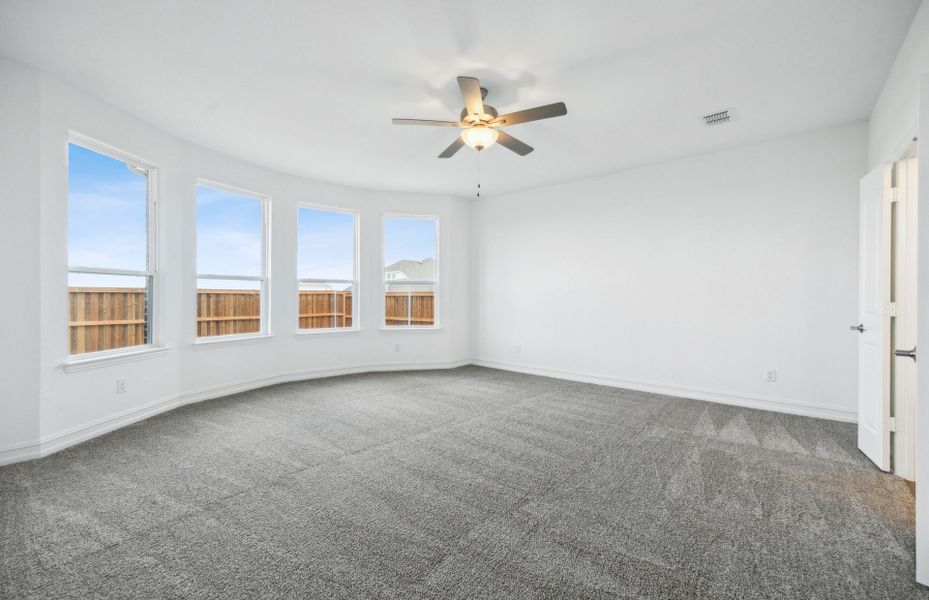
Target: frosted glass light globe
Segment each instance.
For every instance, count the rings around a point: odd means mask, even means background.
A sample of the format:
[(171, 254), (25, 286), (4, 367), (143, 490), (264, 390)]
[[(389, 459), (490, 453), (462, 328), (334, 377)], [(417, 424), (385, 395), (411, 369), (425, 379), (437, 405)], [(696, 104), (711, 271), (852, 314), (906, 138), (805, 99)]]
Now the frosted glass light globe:
[(497, 139), (499, 134), (495, 129), (482, 125), (475, 125), (463, 130), (460, 135), (463, 142), (470, 147), (480, 151), (494, 144)]

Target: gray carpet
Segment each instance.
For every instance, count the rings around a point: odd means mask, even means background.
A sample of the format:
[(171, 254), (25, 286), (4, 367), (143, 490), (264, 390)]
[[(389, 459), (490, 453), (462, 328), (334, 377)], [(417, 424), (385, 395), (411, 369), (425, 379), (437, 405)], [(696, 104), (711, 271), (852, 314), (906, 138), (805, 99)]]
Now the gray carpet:
[(455, 370), (360, 375), (280, 385), (181, 408), (40, 460), (0, 468), (0, 597), (5, 598), (455, 598), (876, 599), (929, 598), (914, 582), (914, 502), (903, 481), (877, 471), (856, 451), (853, 425), (470, 367)]

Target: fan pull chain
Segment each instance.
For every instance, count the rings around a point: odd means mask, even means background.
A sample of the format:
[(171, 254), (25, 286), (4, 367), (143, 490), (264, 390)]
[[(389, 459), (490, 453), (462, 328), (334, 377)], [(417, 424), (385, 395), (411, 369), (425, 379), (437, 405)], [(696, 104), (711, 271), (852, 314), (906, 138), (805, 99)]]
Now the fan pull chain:
[(481, 188), (481, 153), (480, 150), (477, 154), (477, 193), (476, 195), (479, 199)]

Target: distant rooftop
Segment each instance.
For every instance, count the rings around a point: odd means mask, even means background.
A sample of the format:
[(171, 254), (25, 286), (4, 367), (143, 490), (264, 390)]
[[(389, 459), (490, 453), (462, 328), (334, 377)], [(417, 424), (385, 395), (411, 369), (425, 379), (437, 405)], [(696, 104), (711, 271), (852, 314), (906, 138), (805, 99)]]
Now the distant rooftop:
[(406, 259), (398, 261), (390, 265), (385, 268), (385, 278), (393, 280), (425, 280), (427, 281), (435, 279), (435, 260), (430, 258), (419, 261)]

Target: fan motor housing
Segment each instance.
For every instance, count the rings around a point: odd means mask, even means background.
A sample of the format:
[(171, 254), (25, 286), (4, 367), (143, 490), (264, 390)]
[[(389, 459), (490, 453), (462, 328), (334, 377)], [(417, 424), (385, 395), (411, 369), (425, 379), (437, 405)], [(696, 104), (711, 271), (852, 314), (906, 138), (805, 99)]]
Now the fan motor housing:
[(483, 106), (484, 110), (484, 114), (480, 116), (469, 114), (466, 107), (462, 109), (460, 116), (461, 121), (470, 125), (478, 123), (488, 123), (498, 116), (498, 111), (492, 106), (485, 104)]

